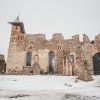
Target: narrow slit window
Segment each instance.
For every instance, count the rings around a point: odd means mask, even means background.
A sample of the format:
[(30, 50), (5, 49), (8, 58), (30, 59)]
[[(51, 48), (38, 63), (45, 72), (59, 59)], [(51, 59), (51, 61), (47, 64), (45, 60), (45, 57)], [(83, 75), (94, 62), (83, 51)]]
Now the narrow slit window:
[(32, 54), (33, 53), (29, 52), (27, 54), (26, 62), (26, 66), (31, 66)]

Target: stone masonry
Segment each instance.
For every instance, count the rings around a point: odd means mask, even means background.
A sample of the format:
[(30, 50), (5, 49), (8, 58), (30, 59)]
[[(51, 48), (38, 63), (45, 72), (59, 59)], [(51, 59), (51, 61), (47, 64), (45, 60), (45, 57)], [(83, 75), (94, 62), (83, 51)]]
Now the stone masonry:
[[(51, 39), (49, 40), (48, 41), (45, 37), (45, 34), (26, 34), (25, 31), (23, 22), (20, 22), (19, 17), (17, 17), (15, 21), (11, 22), (8, 22), (12, 25), (10, 42), (9, 47), (8, 53), (7, 66), (6, 71), (7, 69), (7, 74), (51, 74), (70, 75), (77, 75), (83, 78), (85, 74), (84, 75), (82, 74), (80, 76), (80, 73), (88, 73), (87, 75), (90, 75), (94, 74), (95, 65), (93, 61), (93, 56), (98, 53), (99, 55), (100, 49), (100, 34), (96, 36), (94, 41), (90, 41), (87, 35), (85, 34), (83, 34), (83, 41), (82, 43), (79, 39), (79, 35), (72, 36), (72, 38), (70, 39), (64, 39), (63, 35), (60, 33), (54, 33)], [(95, 58), (94, 61), (96, 60)]]
[(0, 74), (4, 74), (6, 71), (6, 64), (5, 60), (4, 55), (0, 54)]

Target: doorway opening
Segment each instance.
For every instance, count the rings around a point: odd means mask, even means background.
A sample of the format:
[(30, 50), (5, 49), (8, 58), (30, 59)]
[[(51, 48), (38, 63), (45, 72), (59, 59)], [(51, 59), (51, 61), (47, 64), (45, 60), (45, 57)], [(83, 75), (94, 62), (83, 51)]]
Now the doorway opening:
[(93, 60), (93, 65), (94, 71), (94, 75), (100, 75), (100, 52), (99, 52), (95, 54), (94, 53)]

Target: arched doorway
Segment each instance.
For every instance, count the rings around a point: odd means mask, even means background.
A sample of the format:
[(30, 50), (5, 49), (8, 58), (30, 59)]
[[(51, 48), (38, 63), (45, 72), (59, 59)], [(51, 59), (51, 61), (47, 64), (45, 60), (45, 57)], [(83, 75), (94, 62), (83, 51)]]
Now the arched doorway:
[(100, 75), (100, 52), (96, 53), (93, 57), (93, 63), (94, 71), (94, 75)]
[(50, 52), (49, 53), (49, 71), (48, 72), (53, 74), (54, 72), (54, 52), (52, 51)]

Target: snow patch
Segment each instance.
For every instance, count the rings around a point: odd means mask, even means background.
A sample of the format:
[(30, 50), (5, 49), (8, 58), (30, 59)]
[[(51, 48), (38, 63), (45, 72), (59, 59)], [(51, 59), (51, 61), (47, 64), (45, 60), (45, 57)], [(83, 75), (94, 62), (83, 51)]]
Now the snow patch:
[(74, 99), (81, 100), (100, 100), (100, 76), (93, 76), (93, 81), (86, 82), (84, 81), (78, 80), (77, 77), (73, 76), (57, 76), (51, 75), (53, 76), (47, 75), (29, 75), (31, 76), (25, 75), (0, 75), (0, 100), (34, 100), (67, 100), (76, 100)]

